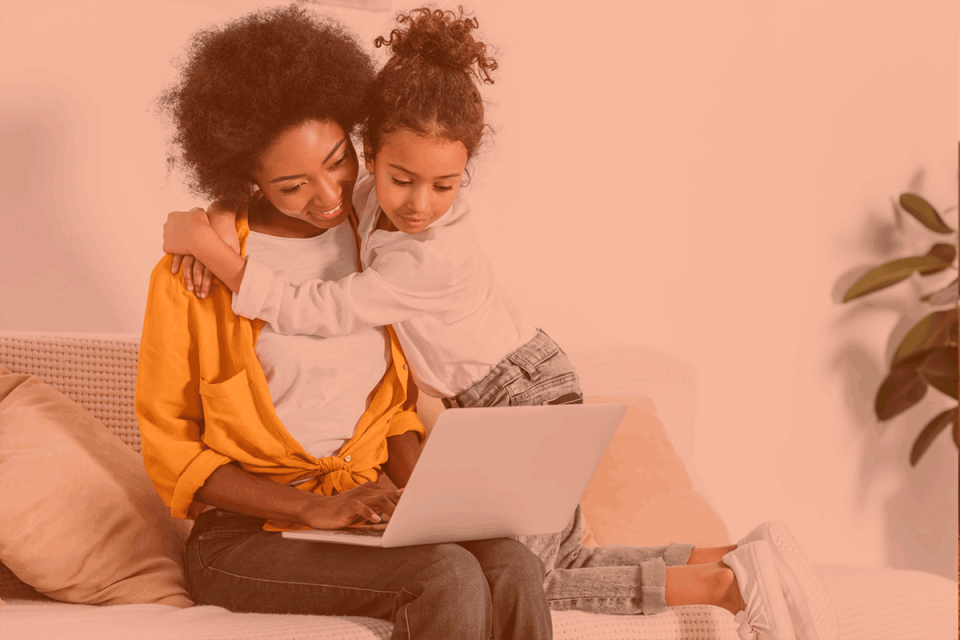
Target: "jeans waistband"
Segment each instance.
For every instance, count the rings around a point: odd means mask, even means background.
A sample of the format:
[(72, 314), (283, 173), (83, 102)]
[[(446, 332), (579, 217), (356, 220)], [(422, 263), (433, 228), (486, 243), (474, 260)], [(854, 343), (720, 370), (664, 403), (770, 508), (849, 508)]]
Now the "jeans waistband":
[(255, 517), (219, 509), (213, 509), (203, 512), (197, 517), (194, 523), (193, 531), (200, 533), (217, 529), (225, 526), (229, 526), (237, 528), (244, 528), (257, 529), (262, 527), (266, 520), (262, 518)]

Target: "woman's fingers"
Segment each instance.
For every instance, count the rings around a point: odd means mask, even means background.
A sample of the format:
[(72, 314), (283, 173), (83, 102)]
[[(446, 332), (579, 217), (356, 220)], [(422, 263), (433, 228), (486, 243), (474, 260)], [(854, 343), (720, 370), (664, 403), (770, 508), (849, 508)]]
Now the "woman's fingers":
[(361, 521), (370, 521), (376, 523), (380, 522), (382, 518), (375, 509), (360, 499), (355, 499), (350, 502), (350, 510), (355, 516), (350, 522), (356, 522), (358, 518)]
[(394, 493), (397, 491), (382, 485), (374, 481), (367, 481), (356, 488), (366, 491), (367, 490), (383, 493), (384, 492)]
[(399, 501), (402, 493), (402, 490), (391, 489), (373, 482), (368, 482), (360, 487), (367, 487), (369, 491), (373, 496), (385, 498), (390, 501), (393, 506)]
[(396, 501), (387, 496), (380, 497), (377, 505), (382, 513), (388, 516), (392, 516), (396, 508)]
[(393, 515), (401, 492), (385, 488), (372, 482), (367, 482), (342, 494), (353, 493), (348, 504), (348, 512), (356, 517), (366, 521), (377, 523), (388, 520)]
[(179, 271), (180, 267), (182, 261), (184, 256), (180, 254), (174, 254), (173, 257), (171, 267), (171, 273), (175, 274)]

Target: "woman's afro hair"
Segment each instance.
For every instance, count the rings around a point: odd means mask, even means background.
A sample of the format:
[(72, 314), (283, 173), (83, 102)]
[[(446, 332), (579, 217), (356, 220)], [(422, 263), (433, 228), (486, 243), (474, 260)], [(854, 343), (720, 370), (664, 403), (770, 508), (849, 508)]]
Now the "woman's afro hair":
[(225, 24), (199, 31), (194, 36), (182, 63), (180, 81), (160, 96), (160, 110), (174, 121), (176, 153), (168, 162), (185, 168), (190, 188), (199, 195), (236, 203), (250, 193), (259, 157), (275, 138), (289, 127), (311, 120), (338, 123), (349, 136), (366, 116), (365, 98), (375, 73), (372, 60), (352, 36), (335, 22), (321, 18), (298, 5), (257, 11)]

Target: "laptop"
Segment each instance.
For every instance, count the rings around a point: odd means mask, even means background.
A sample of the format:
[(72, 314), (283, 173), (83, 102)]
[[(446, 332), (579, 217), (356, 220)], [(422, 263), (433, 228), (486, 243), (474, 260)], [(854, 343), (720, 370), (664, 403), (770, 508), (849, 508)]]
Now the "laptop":
[(562, 532), (570, 519), (627, 409), (624, 403), (447, 409), (440, 414), (391, 519), (385, 523), (332, 530), (283, 531), (285, 538), (358, 545), (392, 547)]

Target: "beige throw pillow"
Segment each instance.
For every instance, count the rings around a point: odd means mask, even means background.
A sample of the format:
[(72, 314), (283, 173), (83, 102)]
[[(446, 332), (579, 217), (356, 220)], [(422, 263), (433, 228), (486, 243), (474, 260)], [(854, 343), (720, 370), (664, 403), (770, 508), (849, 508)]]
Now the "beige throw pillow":
[(700, 547), (729, 545), (729, 535), (723, 522), (704, 497), (692, 489), (692, 482), (682, 461), (671, 444), (650, 400), (645, 398), (624, 398), (609, 396), (587, 396), (585, 403), (626, 402), (627, 411), (614, 437), (581, 501), (582, 510), (587, 526), (583, 543), (592, 547), (610, 543), (644, 546), (664, 545), (671, 542), (695, 544)]
[(158, 603), (182, 607), (191, 606), (182, 569), (182, 554), (187, 524), (173, 521), (149, 480), (140, 456), (79, 405), (33, 376), (15, 374), (0, 365), (0, 514), (0, 559), (18, 578), (43, 594), (61, 601), (92, 604)]

